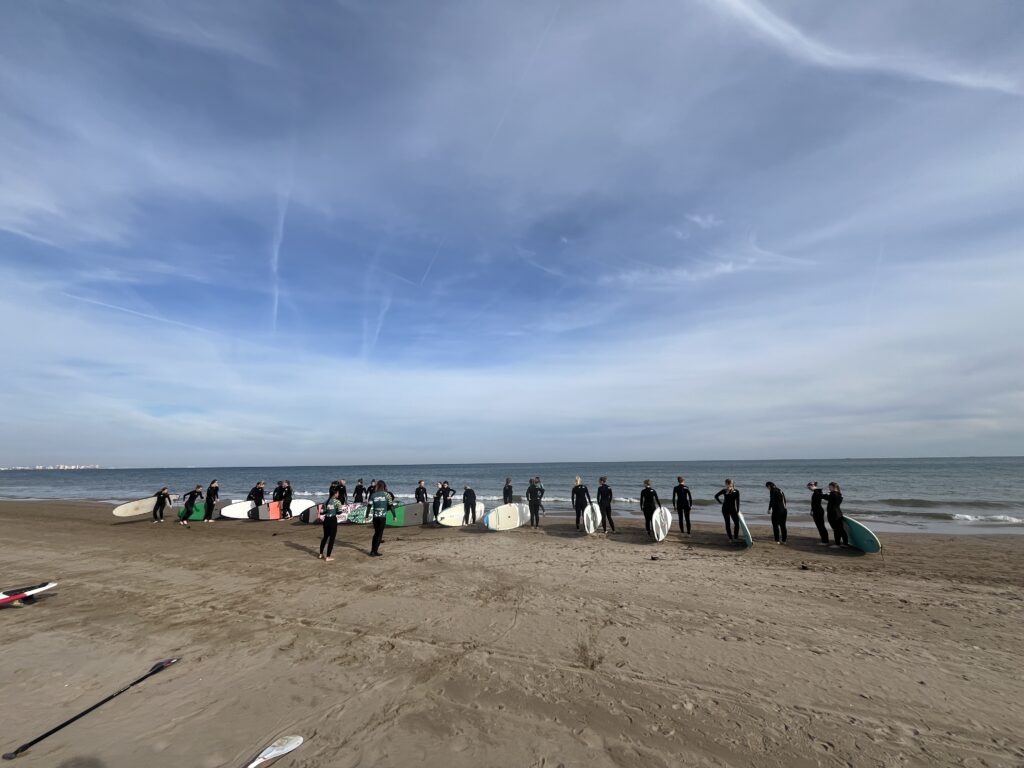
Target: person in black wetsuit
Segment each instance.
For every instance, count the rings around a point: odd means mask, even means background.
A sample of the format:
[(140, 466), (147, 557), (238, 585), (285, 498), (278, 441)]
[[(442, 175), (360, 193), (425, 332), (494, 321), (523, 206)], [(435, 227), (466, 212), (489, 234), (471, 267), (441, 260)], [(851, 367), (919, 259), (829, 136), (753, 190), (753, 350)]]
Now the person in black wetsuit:
[(836, 546), (844, 547), (848, 545), (847, 535), (845, 529), (841, 507), (843, 499), (839, 484), (835, 482), (830, 482), (828, 487), (829, 491), (827, 495), (826, 508), (827, 520), (833, 532), (833, 538)]
[(249, 511), (248, 515), (250, 520), (259, 520), (259, 507), (264, 504), (265, 496), (265, 481), (260, 480), (249, 492), (245, 500), (254, 502), (254, 507)]
[(279, 480), (272, 492), (271, 501), (276, 502), (280, 505), (284, 496), (284, 481)]
[(673, 505), (679, 517), (680, 527), (681, 533), (683, 530), (687, 534), (691, 534), (690, 514), (692, 506), (692, 495), (688, 486), (686, 486), (684, 477), (678, 476), (676, 485), (673, 490)]
[(328, 494), (328, 499), (330, 499), (331, 495), (337, 491), (339, 487), (339, 481), (335, 480), (330, 483)]
[(476, 493), (467, 483), (464, 487), (463, 497), (462, 495), (464, 510), (463, 525), (469, 524), (471, 518), (473, 526), (476, 524)]
[(219, 497), (219, 486), (218, 482), (215, 478), (211, 482), (206, 491), (206, 495), (204, 503), (204, 522), (212, 522), (216, 503)]
[(786, 524), (788, 515), (787, 502), (784, 492), (769, 480), (765, 484), (769, 491), (769, 499), (768, 512), (771, 517), (774, 538), (777, 544), (785, 544), (787, 539), (787, 529)]
[[(739, 527), (740, 493), (731, 479), (726, 479), (724, 488), (715, 494), (715, 501), (722, 504), (722, 513), (725, 523), (727, 535), (731, 543), (739, 543)], [(730, 528), (730, 521), (733, 526)]]
[(436, 491), (433, 498), (432, 507), (433, 522), (438, 525), (438, 515), (441, 508), (444, 493), (443, 490), (443, 486), (441, 482), (437, 482), (436, 487)]
[(576, 475), (575, 484), (571, 491), (571, 502), (576, 514), (576, 529), (580, 531), (581, 518), (591, 503), (591, 498), (587, 486), (583, 484), (582, 478)]
[(535, 479), (531, 479), (529, 485), (526, 495), (527, 504), (529, 509), (530, 523), (531, 528), (540, 528), (539, 517), (542, 496), (543, 494)]
[(283, 489), (281, 501), (281, 518), (284, 519), (292, 517), (291, 508), (291, 504), (293, 496), (293, 489), (289, 480), (283, 480)]
[(365, 489), (363, 485), (363, 479), (359, 478), (353, 492), (353, 503), (360, 504), (364, 502)]
[(179, 524), (188, 527), (188, 520), (193, 513), (197, 499), (203, 499), (203, 487), (197, 484), (194, 489), (186, 494), (184, 500), (184, 505), (182, 510), (179, 514)]
[(338, 499), (341, 505), (345, 506), (348, 502), (348, 492), (345, 479), (342, 479), (338, 481), (338, 490), (339, 494)]
[(546, 510), (543, 504), (543, 499), (546, 492), (541, 479), (538, 475), (535, 479), (536, 480), (536, 484), (539, 490), (540, 500), (540, 513), (542, 516), (546, 516)]
[(166, 507), (170, 502), (171, 498), (168, 487), (165, 486), (159, 490), (155, 497), (155, 504), (152, 512), (153, 516), (153, 523), (164, 522), (164, 511)]
[(612, 533), (616, 532), (612, 516), (611, 506), (613, 499), (613, 494), (612, 490), (607, 484), (607, 477), (603, 476), (599, 478), (599, 487), (597, 493), (597, 502), (601, 515), (601, 522), (602, 528), (606, 534), (610, 525)]
[(505, 484), (503, 488), (503, 504), (507, 504), (512, 503), (513, 497), (513, 491), (512, 480), (509, 476), (505, 481)]
[(425, 480), (420, 480), (415, 490), (415, 501), (422, 504), (428, 503), (428, 492), (425, 486)]
[(452, 505), (455, 494), (454, 489), (450, 487), (448, 481), (442, 481), (442, 510), (450, 508)]
[(816, 482), (808, 482), (806, 488), (811, 491), (811, 515), (819, 534), (821, 540), (819, 544), (827, 546), (829, 543), (828, 531), (825, 525), (825, 511), (823, 507), (823, 492)]
[(640, 507), (645, 519), (645, 525), (648, 536), (654, 538), (652, 523), (655, 511), (661, 506), (660, 501), (656, 492), (651, 486), (651, 480), (646, 479), (640, 495)]

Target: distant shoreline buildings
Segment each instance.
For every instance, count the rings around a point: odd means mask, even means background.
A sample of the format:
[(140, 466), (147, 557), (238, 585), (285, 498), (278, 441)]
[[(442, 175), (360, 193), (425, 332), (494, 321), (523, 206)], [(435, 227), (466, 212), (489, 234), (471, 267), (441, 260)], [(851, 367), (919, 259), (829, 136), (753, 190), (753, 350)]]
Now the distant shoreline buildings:
[(96, 464), (86, 465), (76, 465), (59, 464), (57, 465), (47, 465), (4, 467), (0, 467), (0, 471), (30, 471), (53, 470), (78, 470), (101, 469), (102, 467)]

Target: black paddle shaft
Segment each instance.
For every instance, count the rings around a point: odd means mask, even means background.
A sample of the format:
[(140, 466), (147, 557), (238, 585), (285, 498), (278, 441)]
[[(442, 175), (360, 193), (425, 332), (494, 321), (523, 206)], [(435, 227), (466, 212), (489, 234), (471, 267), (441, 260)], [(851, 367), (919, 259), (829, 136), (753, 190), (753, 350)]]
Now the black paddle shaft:
[(20, 746), (12, 752), (6, 753), (2, 756), (4, 760), (12, 760), (19, 756), (38, 743), (71, 724), (148, 678), (162, 671), (178, 661), (177, 657), (158, 662), (144, 675), (107, 697), (34, 739)]

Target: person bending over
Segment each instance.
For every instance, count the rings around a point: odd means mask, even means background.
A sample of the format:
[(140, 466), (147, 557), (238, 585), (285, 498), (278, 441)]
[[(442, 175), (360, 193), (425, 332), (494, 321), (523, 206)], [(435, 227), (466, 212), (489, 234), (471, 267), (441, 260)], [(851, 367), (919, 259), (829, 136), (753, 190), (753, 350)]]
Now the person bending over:
[(476, 525), (476, 493), (468, 484), (464, 486), (463, 499), (464, 512), (463, 525), (467, 525), (472, 518), (472, 524)]
[(194, 512), (196, 501), (203, 498), (203, 487), (197, 484), (194, 489), (185, 495), (184, 505), (182, 510), (179, 514), (179, 524), (188, 527), (188, 521)]
[(252, 501), (254, 506), (249, 512), (249, 519), (254, 520), (259, 520), (259, 508), (264, 504), (265, 498), (265, 481), (260, 480), (250, 491), (247, 496), (247, 500)]
[(166, 506), (170, 503), (171, 497), (168, 487), (165, 486), (159, 490), (155, 497), (155, 501), (152, 513), (154, 523), (164, 522), (164, 513)]

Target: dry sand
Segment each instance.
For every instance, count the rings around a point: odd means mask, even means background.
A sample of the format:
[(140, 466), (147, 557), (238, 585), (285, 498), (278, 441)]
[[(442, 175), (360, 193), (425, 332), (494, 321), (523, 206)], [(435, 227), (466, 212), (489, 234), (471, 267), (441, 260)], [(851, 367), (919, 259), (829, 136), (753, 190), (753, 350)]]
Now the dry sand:
[(182, 661), (37, 746), (19, 763), (66, 768), (210, 768), (239, 765), (277, 734), (301, 733), (308, 742), (278, 763), (283, 768), (341, 766), (517, 766), (1023, 766), (1024, 685), (1021, 678), (1023, 536), (886, 536), (884, 557), (821, 549), (808, 530), (795, 530), (789, 547), (776, 547), (760, 528), (751, 551), (729, 548), (717, 526), (699, 525), (689, 539), (674, 530), (663, 544), (649, 544), (633, 522), (617, 537), (579, 536), (570, 521), (547, 518), (545, 529), (493, 533), (448, 529), (388, 529), (379, 560), (366, 557), (370, 528), (342, 526), (333, 564), (314, 559), (320, 529), (295, 522), (177, 524), (112, 518), (109, 505), (88, 503), (0, 502), (0, 572), (5, 587), (56, 579), (59, 588), (30, 607), (0, 609), (0, 718), (6, 752), (136, 678), (162, 657), (181, 656)]

